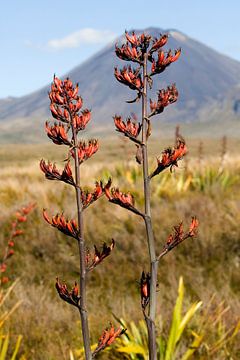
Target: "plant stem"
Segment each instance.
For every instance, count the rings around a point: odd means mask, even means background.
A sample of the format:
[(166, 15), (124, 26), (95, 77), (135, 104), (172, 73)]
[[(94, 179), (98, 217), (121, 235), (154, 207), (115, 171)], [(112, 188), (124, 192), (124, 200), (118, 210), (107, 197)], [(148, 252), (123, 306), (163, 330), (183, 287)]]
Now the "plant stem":
[(148, 54), (146, 52), (144, 55), (143, 72), (143, 82), (142, 105), (142, 147), (143, 167), (144, 189), (145, 215), (144, 215), (150, 260), (150, 294), (149, 309), (148, 316), (145, 316), (145, 318), (148, 330), (149, 354), (149, 360), (157, 360), (156, 341), (155, 319), (156, 313), (157, 268), (158, 264), (156, 257), (154, 238), (152, 224), (151, 216), (150, 197), (150, 179), (148, 173), (147, 129), (147, 124), (146, 120), (147, 114), (147, 59)]
[(73, 144), (74, 148), (75, 177), (76, 188), (77, 213), (78, 225), (79, 231), (78, 242), (80, 265), (80, 280), (79, 278), (80, 284), (80, 302), (78, 307), (80, 312), (82, 332), (83, 340), (85, 355), (85, 360), (92, 360), (92, 355), (91, 351), (89, 330), (88, 321), (88, 314), (86, 308), (86, 272), (85, 253), (85, 249), (83, 229), (83, 222), (82, 203), (81, 199), (80, 176), (80, 168), (78, 156), (77, 145), (77, 136), (75, 128), (72, 123)]

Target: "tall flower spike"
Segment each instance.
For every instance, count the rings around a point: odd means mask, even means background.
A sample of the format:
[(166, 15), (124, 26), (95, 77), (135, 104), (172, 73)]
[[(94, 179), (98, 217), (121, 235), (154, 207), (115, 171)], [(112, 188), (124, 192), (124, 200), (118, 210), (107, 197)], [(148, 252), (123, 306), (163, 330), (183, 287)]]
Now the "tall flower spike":
[(175, 54), (173, 55), (171, 50), (169, 50), (165, 57), (165, 54), (161, 49), (158, 53), (158, 57), (156, 61), (153, 59), (151, 72), (150, 76), (161, 73), (172, 63), (176, 61), (180, 57), (181, 51), (181, 49), (177, 49), (179, 50), (175, 50)]
[(72, 289), (69, 291), (66, 284), (60, 283), (59, 279), (57, 277), (56, 282), (56, 284), (55, 285), (58, 293), (61, 299), (65, 301), (74, 306), (79, 307), (79, 301), (80, 299), (78, 286), (76, 282), (75, 283)]
[[(96, 153), (99, 148), (99, 144), (98, 140), (94, 139), (92, 139), (88, 141), (88, 143), (84, 141), (80, 141), (77, 146), (78, 155), (79, 163), (80, 164), (88, 159), (95, 153)], [(72, 157), (75, 158), (74, 150), (72, 148), (71, 153)]]
[(68, 236), (78, 239), (79, 230), (77, 226), (77, 224), (75, 220), (69, 220), (64, 218), (63, 214), (58, 214), (52, 217), (52, 220), (50, 220), (46, 211), (47, 210), (43, 210), (43, 216), (46, 221), (47, 222), (52, 226), (56, 228), (63, 233)]
[(40, 169), (44, 172), (45, 176), (48, 180), (59, 180), (69, 184), (75, 186), (75, 183), (73, 179), (71, 167), (69, 160), (66, 164), (62, 172), (59, 171), (56, 167), (56, 165), (48, 161), (48, 163), (47, 163), (42, 159), (40, 162)]
[(119, 116), (115, 115), (113, 119), (114, 119), (114, 122), (117, 129), (116, 130), (123, 133), (126, 136), (130, 138), (137, 138), (141, 130), (142, 125), (139, 123), (132, 122), (130, 116), (126, 121), (126, 122), (123, 121), (121, 116)]
[(176, 148), (168, 148), (163, 151), (162, 156), (160, 161), (158, 158), (158, 165), (154, 172), (150, 175), (150, 179), (151, 178), (155, 176), (167, 168), (168, 168), (169, 166), (171, 171), (173, 166), (178, 166), (178, 161), (182, 159), (182, 158), (187, 152), (187, 148), (183, 139), (178, 139), (178, 143)]
[(163, 112), (165, 107), (177, 101), (178, 97), (178, 91), (174, 83), (172, 86), (168, 86), (167, 89), (163, 89), (159, 90), (158, 95), (158, 97), (157, 101), (153, 102), (150, 98), (150, 106), (151, 112), (149, 116), (147, 117), (155, 116), (153, 115), (159, 114)]
[(86, 267), (88, 271), (91, 271), (107, 257), (110, 255), (115, 245), (115, 242), (113, 238), (112, 241), (110, 245), (108, 246), (104, 241), (101, 251), (97, 249), (97, 248), (94, 244), (94, 252), (93, 256), (88, 252), (87, 251), (86, 260)]
[(66, 145), (70, 146), (71, 144), (71, 143), (68, 138), (66, 130), (64, 125), (60, 123), (59, 124), (55, 123), (54, 124), (53, 126), (49, 126), (49, 124), (50, 123), (46, 122), (45, 127), (47, 134), (47, 135), (55, 144), (60, 145)]
[(103, 350), (108, 346), (112, 344), (115, 340), (117, 338), (126, 332), (126, 329), (119, 328), (115, 329), (114, 330), (114, 326), (110, 323), (110, 329), (108, 328), (105, 329), (99, 339), (98, 344), (92, 355), (93, 357), (94, 358), (99, 352)]

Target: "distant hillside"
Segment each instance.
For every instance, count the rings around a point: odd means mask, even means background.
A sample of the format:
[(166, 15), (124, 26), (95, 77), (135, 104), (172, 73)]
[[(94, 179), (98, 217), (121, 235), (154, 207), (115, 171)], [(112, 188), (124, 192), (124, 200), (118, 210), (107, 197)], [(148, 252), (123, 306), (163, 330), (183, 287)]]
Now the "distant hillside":
[[(240, 63), (221, 54), (201, 43), (175, 30), (165, 30), (158, 28), (149, 28), (144, 31), (154, 36), (167, 32), (171, 35), (165, 49), (182, 47), (182, 54), (179, 60), (173, 64), (160, 76), (154, 78), (155, 82), (151, 97), (153, 97), (156, 90), (172, 83), (176, 83), (180, 96), (179, 101), (174, 105), (168, 108), (161, 117), (163, 122), (168, 121), (190, 123), (216, 121), (225, 121), (225, 126), (228, 117), (238, 126), (240, 119), (237, 102), (240, 95), (238, 84), (240, 84)], [(133, 111), (137, 114), (139, 109), (136, 105), (131, 106), (124, 101), (133, 98), (134, 92), (117, 82), (114, 77), (113, 70), (115, 65), (123, 66), (124, 62), (118, 60), (114, 53), (115, 42), (121, 42), (122, 36), (82, 64), (70, 71), (67, 75), (75, 82), (79, 82), (81, 95), (85, 101), (84, 105), (90, 107), (93, 112), (93, 120), (99, 131), (107, 125), (112, 126), (112, 116), (116, 113), (126, 116)], [(49, 85), (26, 96), (18, 98), (9, 98), (0, 100), (0, 122), (1, 138), (6, 141), (22, 141), (33, 142), (40, 141), (44, 135), (42, 128), (44, 122), (49, 115), (48, 104), (49, 104), (48, 95)], [(238, 90), (234, 94), (235, 109), (231, 101), (234, 88)], [(12, 133), (12, 127), (19, 132), (19, 137)], [(225, 102), (228, 97), (228, 103)]]

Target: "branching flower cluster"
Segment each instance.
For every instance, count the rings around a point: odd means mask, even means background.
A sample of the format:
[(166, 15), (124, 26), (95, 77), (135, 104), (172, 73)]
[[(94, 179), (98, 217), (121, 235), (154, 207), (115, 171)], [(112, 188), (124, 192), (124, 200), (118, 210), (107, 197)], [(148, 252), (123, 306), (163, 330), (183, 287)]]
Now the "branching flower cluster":
[[(50, 101), (50, 110), (55, 121), (51, 126), (47, 121), (45, 127), (47, 135), (55, 145), (64, 145), (68, 147), (68, 152), (65, 166), (62, 170), (58, 169), (55, 163), (42, 159), (40, 162), (40, 168), (48, 180), (58, 180), (75, 187), (77, 219), (69, 219), (62, 213), (49, 217), (45, 208), (43, 211), (43, 216), (47, 223), (61, 232), (66, 235), (73, 238), (77, 241), (80, 262), (79, 275), (79, 285), (77, 280), (71, 290), (57, 278), (56, 285), (56, 289), (61, 299), (77, 308), (80, 314), (82, 334), (86, 360), (90, 360), (103, 349), (108, 346), (119, 336), (125, 331), (121, 328), (115, 330), (113, 326), (109, 329), (104, 330), (97, 347), (93, 353), (91, 350), (88, 320), (86, 290), (87, 280), (87, 275), (91, 271), (113, 252), (115, 244), (113, 238), (109, 246), (104, 242), (101, 249), (94, 245), (94, 252), (91, 254), (86, 246), (83, 228), (83, 212), (92, 204), (104, 195), (110, 193), (111, 178), (105, 185), (102, 180), (95, 182), (95, 186), (92, 190), (81, 188), (81, 182), (82, 164), (96, 153), (99, 148), (99, 143), (97, 139), (83, 140), (78, 140), (78, 133), (85, 129), (91, 118), (91, 112), (87, 109), (82, 109), (83, 101), (81, 97), (78, 93), (78, 83), (75, 87), (69, 78), (62, 80), (54, 76), (49, 95)], [(127, 203), (127, 198), (122, 197), (123, 202)], [(74, 162), (74, 170), (72, 170), (71, 163)], [(112, 190), (112, 198), (115, 194)]]
[(160, 74), (173, 63), (177, 61), (181, 54), (181, 49), (163, 51), (163, 47), (168, 43), (168, 35), (164, 34), (155, 39), (146, 33), (138, 34), (134, 32), (131, 33), (125, 32), (126, 42), (120, 46), (116, 45), (115, 50), (117, 57), (128, 62), (133, 62), (136, 66), (129, 65), (125, 66), (121, 69), (115, 68), (114, 73), (116, 80), (131, 89), (136, 91), (136, 97), (132, 100), (126, 101), (130, 103), (142, 100), (142, 119), (141, 123), (137, 123), (130, 116), (125, 122), (119, 114), (114, 115), (114, 121), (117, 131), (121, 133), (137, 145), (136, 162), (142, 165), (143, 171), (144, 195), (144, 212), (139, 211), (135, 206), (133, 197), (130, 193), (124, 194), (120, 190), (115, 188), (109, 189), (105, 192), (110, 202), (114, 203), (141, 216), (145, 222), (147, 242), (149, 250), (149, 272), (143, 271), (140, 281), (141, 305), (148, 329), (149, 351), (149, 360), (157, 360), (155, 324), (158, 262), (161, 258), (178, 245), (188, 238), (192, 238), (197, 235), (198, 221), (194, 216), (188, 232), (184, 232), (182, 223), (174, 227), (174, 233), (170, 235), (159, 256), (157, 256), (151, 216), (151, 206), (150, 201), (151, 197), (150, 184), (152, 178), (161, 173), (169, 167), (171, 172), (173, 167), (177, 167), (179, 162), (187, 152), (187, 148), (184, 139), (179, 135), (175, 147), (164, 149), (160, 158), (157, 159), (157, 167), (151, 172), (149, 172), (148, 165), (148, 141), (151, 134), (151, 121), (153, 117), (162, 113), (166, 107), (174, 103), (178, 100), (178, 91), (175, 84), (169, 85), (166, 89), (162, 89), (158, 91), (156, 100), (148, 99), (148, 89), (152, 89), (153, 80), (153, 76)]

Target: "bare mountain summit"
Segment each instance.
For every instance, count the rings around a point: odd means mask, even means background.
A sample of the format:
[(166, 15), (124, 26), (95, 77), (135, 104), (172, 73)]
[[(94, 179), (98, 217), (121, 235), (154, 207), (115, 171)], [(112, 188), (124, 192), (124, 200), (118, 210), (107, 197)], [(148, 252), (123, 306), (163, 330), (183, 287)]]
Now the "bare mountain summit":
[[(169, 66), (163, 74), (155, 82), (151, 94), (151, 99), (156, 96), (156, 91), (175, 82), (180, 95), (177, 103), (168, 107), (161, 116), (161, 122), (165, 121), (194, 123), (224, 120), (226, 124), (229, 116), (232, 121), (240, 122), (239, 114), (226, 103), (226, 97), (231, 103), (231, 94), (234, 88), (239, 90), (240, 78), (240, 62), (234, 60), (217, 52), (216, 51), (176, 30), (165, 30), (158, 28), (149, 28), (144, 31), (158, 37), (160, 33), (169, 33), (169, 40), (164, 49), (173, 49), (182, 48), (182, 53), (178, 61), (173, 66)], [(118, 83), (114, 77), (114, 66), (124, 66), (124, 62), (116, 58), (114, 50), (116, 42), (121, 44), (122, 36), (64, 76), (69, 76), (73, 82), (78, 82), (85, 106), (92, 109), (94, 126), (100, 130), (113, 127), (112, 116), (116, 113), (127, 117), (132, 111), (137, 114), (138, 106), (129, 105), (125, 101), (134, 98), (135, 92)], [(29, 95), (18, 98), (9, 98), (0, 100), (0, 121), (1, 137), (4, 141), (31, 142), (37, 142), (44, 138), (43, 129), (44, 122), (50, 115), (48, 108), (49, 104), (48, 96), (49, 84), (47, 86)], [(234, 92), (234, 100), (236, 104), (240, 96)], [(15, 139), (11, 131), (14, 126)], [(19, 136), (15, 135), (18, 128)]]

